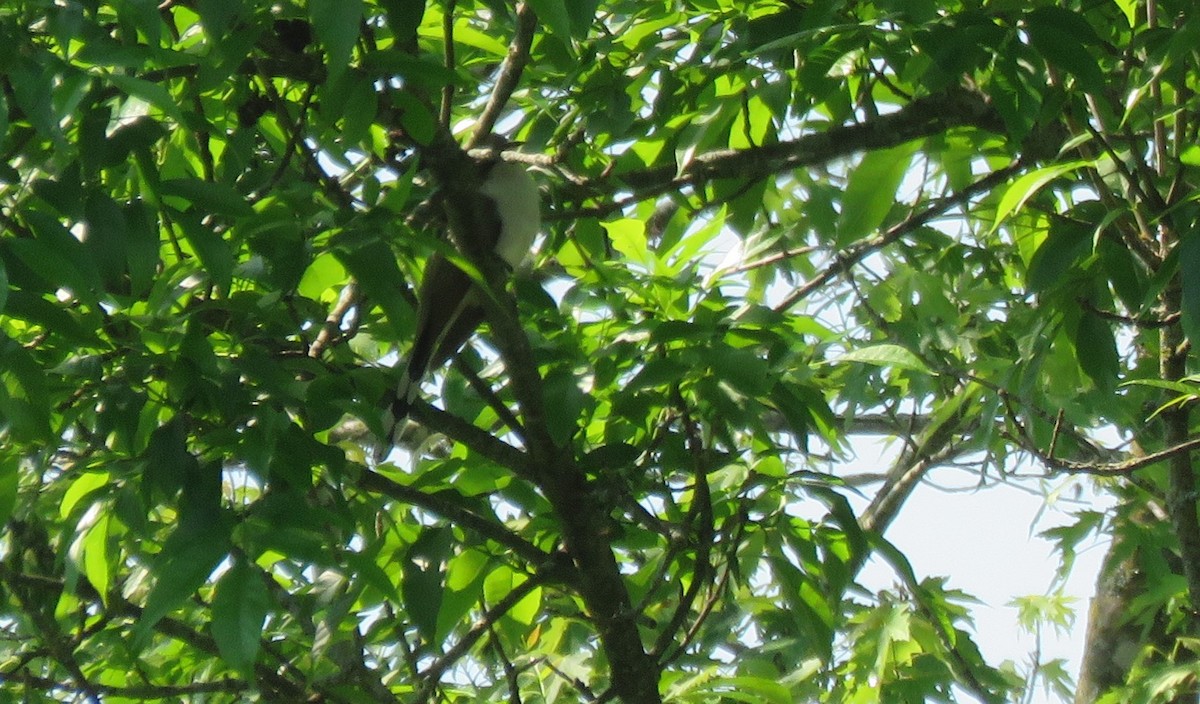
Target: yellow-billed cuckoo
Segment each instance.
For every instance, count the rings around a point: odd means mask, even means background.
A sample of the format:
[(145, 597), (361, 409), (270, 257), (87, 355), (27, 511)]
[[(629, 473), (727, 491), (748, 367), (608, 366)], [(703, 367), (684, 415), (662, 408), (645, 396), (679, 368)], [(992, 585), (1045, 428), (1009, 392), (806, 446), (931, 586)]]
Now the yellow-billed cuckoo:
[[(418, 294), (416, 335), (401, 375), (397, 390), (384, 412), (383, 422), (385, 443), (377, 449), (377, 456), (385, 453), (395, 441), (398, 426), (407, 415), (417, 395), (421, 381), (429, 370), (442, 365), (458, 351), (484, 319), (483, 294), (467, 274), (440, 254), (434, 253), (427, 263)], [(481, 244), (490, 244), (492, 250), (513, 269), (519, 266), (530, 252), (540, 225), (540, 200), (536, 185), (524, 167), (519, 164), (501, 161), (497, 155), (480, 163), (480, 195), (481, 219), (484, 224)]]

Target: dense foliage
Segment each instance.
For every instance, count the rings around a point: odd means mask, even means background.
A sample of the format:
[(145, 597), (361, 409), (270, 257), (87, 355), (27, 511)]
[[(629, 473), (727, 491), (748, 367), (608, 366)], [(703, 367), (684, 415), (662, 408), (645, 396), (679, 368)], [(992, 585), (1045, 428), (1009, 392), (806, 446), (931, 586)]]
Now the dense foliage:
[[(1200, 446), (1192, 411), (1200, 390), (1192, 341), (1200, 330), (1197, 53), (1200, 13), (1186, 0), (965, 1), (497, 0), (21, 0), (0, 5), (0, 517), (0, 691), (24, 701), (424, 701), (831, 702), (1016, 701), (1036, 688), (1081, 701), (1196, 701), (1200, 546), (1192, 449)], [(910, 567), (885, 530), (930, 468), (952, 465), (1002, 482), (1020, 467), (1055, 484), (1081, 481), (1116, 500), (1057, 531), (1064, 575), (1081, 540), (1112, 536), (1082, 671), (985, 662), (971, 639), (970, 598)], [(404, 446), (380, 464), (370, 460), (380, 409), (414, 329), (413, 284), (449, 229), (489, 303), (482, 335), (427, 385)], [(535, 168), (545, 203), (542, 243), (514, 278), (471, 247), (475, 180), (467, 151), (495, 130), (524, 144), (504, 156)], [(900, 450), (878, 477), (846, 476), (841, 467), (865, 436), (892, 438)], [(895, 589), (868, 591), (856, 577), (871, 556), (895, 570)], [(1023, 601), (1028, 620), (1066, 623), (1062, 598)], [(847, 497), (861, 490), (871, 505), (856, 512)]]

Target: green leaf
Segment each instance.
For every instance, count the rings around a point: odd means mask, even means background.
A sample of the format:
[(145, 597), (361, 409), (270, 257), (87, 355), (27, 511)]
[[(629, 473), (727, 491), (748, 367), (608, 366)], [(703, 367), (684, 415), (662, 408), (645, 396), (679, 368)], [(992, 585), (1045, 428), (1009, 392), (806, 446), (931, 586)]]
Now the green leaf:
[(179, 101), (161, 84), (118, 72), (109, 72), (106, 77), (111, 83), (123, 92), (130, 96), (138, 99), (160, 110), (163, 115), (170, 118), (176, 122), (184, 122), (184, 117), (179, 105)]
[(330, 80), (336, 79), (349, 65), (355, 43), (358, 39), (360, 27), (363, 17), (363, 0), (310, 0), (308, 4), (310, 18), (317, 37), (327, 53), (326, 62)]
[(151, 631), (158, 622), (198, 590), (227, 555), (230, 548), (228, 520), (206, 521), (202, 520), (182, 523), (167, 540), (154, 561), (153, 570), (156, 580), (148, 595), (135, 632), (135, 647), (142, 647), (147, 644)]
[(106, 472), (83, 472), (70, 485), (64, 493), (59, 505), (59, 516), (64, 519), (70, 517), (75, 510), (84, 499), (94, 492), (106, 486), (110, 480), (110, 474)]
[(1019, 212), (1027, 200), (1048, 183), (1074, 171), (1089, 165), (1092, 162), (1082, 161), (1074, 161), (1066, 163), (1047, 166), (1024, 175), (1018, 179), (1006, 190), (997, 207), (996, 215), (992, 230), (993, 233), (1009, 215)]
[(407, 610), (426, 642), (436, 645), (438, 617), (443, 598), (445, 569), (450, 557), (450, 548), (453, 535), (449, 527), (433, 527), (423, 531), (408, 551), (403, 562), (403, 579), (401, 583), (401, 593)]
[[(750, 704), (790, 704), (796, 700), (787, 687), (774, 680), (764, 677), (740, 676), (736, 677), (719, 677), (707, 680), (692, 690), (699, 695), (709, 695), (713, 701), (738, 701)], [(695, 701), (709, 701), (709, 698), (700, 699)]]
[(14, 511), (18, 496), (21, 458), (3, 452), (0, 456), (0, 525), (7, 525)]
[(1058, 7), (1047, 6), (1036, 9), (1026, 15), (1025, 22), (1032, 46), (1050, 63), (1073, 75), (1086, 92), (1099, 94), (1104, 91), (1106, 81), (1103, 72), (1088, 47), (1101, 44), (1100, 39), (1081, 13)]
[[(457, 43), (483, 51), (492, 55), (497, 58), (503, 58), (507, 53), (507, 46), (492, 35), (477, 28), (465, 18), (456, 21), (454, 28), (454, 38)], [(442, 36), (440, 27), (432, 32), (422, 27), (422, 34), (428, 33), (428, 36), (435, 37), (440, 41)]]
[(348, 273), (345, 268), (334, 254), (327, 252), (315, 258), (305, 271), (298, 287), (298, 291), (301, 295), (314, 300), (331, 300), (335, 299), (334, 290), (335, 286), (344, 285), (348, 279)]
[(266, 577), (255, 565), (244, 558), (238, 558), (227, 572), (217, 582), (212, 603), (212, 616), (211, 629), (213, 638), (223, 659), (233, 668), (249, 676), (258, 653), (263, 633), (263, 625), (272, 604), (265, 581)]
[(1182, 324), (1187, 338), (1195, 344), (1200, 340), (1200, 273), (1200, 231), (1193, 227), (1181, 239), (1179, 245), (1179, 278), (1182, 291), (1181, 311), (1182, 315)]
[(1188, 146), (1180, 153), (1179, 158), (1183, 164), (1194, 167), (1200, 166), (1200, 145), (1193, 144)]
[(902, 369), (929, 374), (933, 373), (922, 360), (904, 347), (892, 344), (879, 344), (853, 350), (839, 357), (837, 361), (842, 363), (849, 362), (858, 362), (887, 368)]
[(225, 239), (196, 217), (182, 216), (176, 219), (182, 229), (186, 239), (199, 259), (212, 284), (227, 294), (231, 291), (234, 262), (234, 254)]
[(164, 196), (182, 199), (193, 206), (193, 212), (202, 216), (219, 215), (233, 218), (247, 217), (253, 214), (253, 210), (242, 195), (229, 185), (223, 183), (196, 179), (170, 179), (162, 181), (159, 185), (159, 193)]
[[(528, 579), (525, 575), (518, 573), (507, 567), (499, 567), (488, 574), (484, 581), (484, 599), (486, 603), (494, 604), (509, 596), (516, 588), (525, 583)], [(519, 623), (526, 625), (531, 625), (536, 614), (536, 610), (541, 598), (541, 587), (532, 590), (518, 601), (506, 615)]]
[(1137, 10), (1139, 3), (1135, 0), (1114, 0), (1115, 4), (1121, 9), (1126, 18), (1130, 28), (1136, 27)]
[(1085, 227), (1076, 224), (1058, 221), (1052, 226), (1049, 234), (1043, 241), (1031, 258), (1026, 277), (1026, 286), (1031, 293), (1040, 293), (1053, 288), (1067, 279), (1068, 272), (1080, 259), (1090, 253), (1092, 241), (1091, 234)]
[(850, 175), (842, 202), (842, 208), (837, 229), (837, 244), (844, 247), (872, 233), (882, 225), (896, 202), (896, 193), (908, 168), (920, 142), (914, 141), (894, 148), (868, 153)]
[(1082, 369), (1101, 389), (1111, 389), (1118, 377), (1120, 370), (1120, 360), (1116, 345), (1116, 340), (1109, 323), (1093, 313), (1084, 313), (1080, 319), (1074, 339), (1077, 358)]
[(126, 271), (127, 252), (126, 235), (128, 228), (122, 211), (111, 197), (104, 193), (96, 192), (89, 195), (85, 204), (86, 236), (83, 241), (84, 247), (94, 262), (107, 291), (119, 291), (123, 288)]
[(394, 254), (380, 241), (375, 240), (359, 244), (339, 245), (334, 251), (335, 255), (357, 280), (363, 291), (372, 303), (382, 308), (392, 329), (398, 333), (405, 329), (401, 322), (412, 318), (413, 312), (402, 292), (405, 278), (398, 268)]
[[(1134, 379), (1121, 384), (1122, 387), (1127, 386), (1144, 386), (1169, 390), (1174, 391), (1189, 398), (1196, 398), (1200, 399), (1200, 385), (1186, 383), (1161, 379)], [(1187, 377), (1194, 382), (1197, 381), (1194, 377)]]
[(648, 249), (645, 231), (645, 224), (640, 220), (628, 218), (602, 223), (607, 232), (614, 249), (630, 260), (643, 266), (648, 270), (653, 270), (657, 259)]
[(99, 594), (103, 603), (107, 604), (112, 575), (111, 562), (109, 552), (109, 533), (111, 516), (102, 514), (88, 531), (83, 543), (83, 557), (84, 575)]
[(550, 33), (558, 36), (566, 42), (572, 35), (572, 22), (567, 6), (567, 0), (530, 0), (538, 18), (542, 24), (550, 29)]
[(444, 592), (438, 617), (437, 636), (436, 640), (440, 642), (469, 612), (479, 601), (482, 594), (481, 588), (486, 575), (485, 571), (490, 559), (477, 549), (465, 549), (453, 557), (448, 563), (445, 580), (446, 588)]

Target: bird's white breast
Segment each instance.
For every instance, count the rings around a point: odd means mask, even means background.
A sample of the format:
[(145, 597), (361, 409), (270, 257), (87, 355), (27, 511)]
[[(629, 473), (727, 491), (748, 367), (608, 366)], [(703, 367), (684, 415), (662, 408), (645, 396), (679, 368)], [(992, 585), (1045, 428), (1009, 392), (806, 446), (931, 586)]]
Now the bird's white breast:
[(537, 187), (529, 173), (519, 164), (500, 162), (493, 167), (481, 185), (480, 192), (495, 202), (501, 224), (501, 230), (496, 246), (496, 253), (514, 268), (518, 267), (530, 253), (535, 238), (540, 228), (540, 200)]

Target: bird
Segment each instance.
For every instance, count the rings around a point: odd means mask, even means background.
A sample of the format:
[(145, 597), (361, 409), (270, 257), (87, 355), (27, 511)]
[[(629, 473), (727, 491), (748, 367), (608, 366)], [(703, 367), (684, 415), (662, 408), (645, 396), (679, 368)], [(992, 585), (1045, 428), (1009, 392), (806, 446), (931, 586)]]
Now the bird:
[[(428, 260), (417, 295), (417, 320), (414, 341), (404, 364), (395, 394), (386, 398), (383, 419), (384, 441), (376, 449), (376, 459), (380, 460), (396, 441), (399, 428), (415, 401), (422, 381), (429, 371), (442, 365), (459, 351), (484, 319), (483, 293), (467, 273), (440, 253), (435, 253)], [(540, 227), (540, 198), (536, 184), (525, 167), (517, 163), (501, 161), (498, 149), (493, 148), (491, 156), (478, 163), (480, 171), (479, 201), (482, 231), (476, 235), (513, 271), (520, 266), (529, 254)]]

